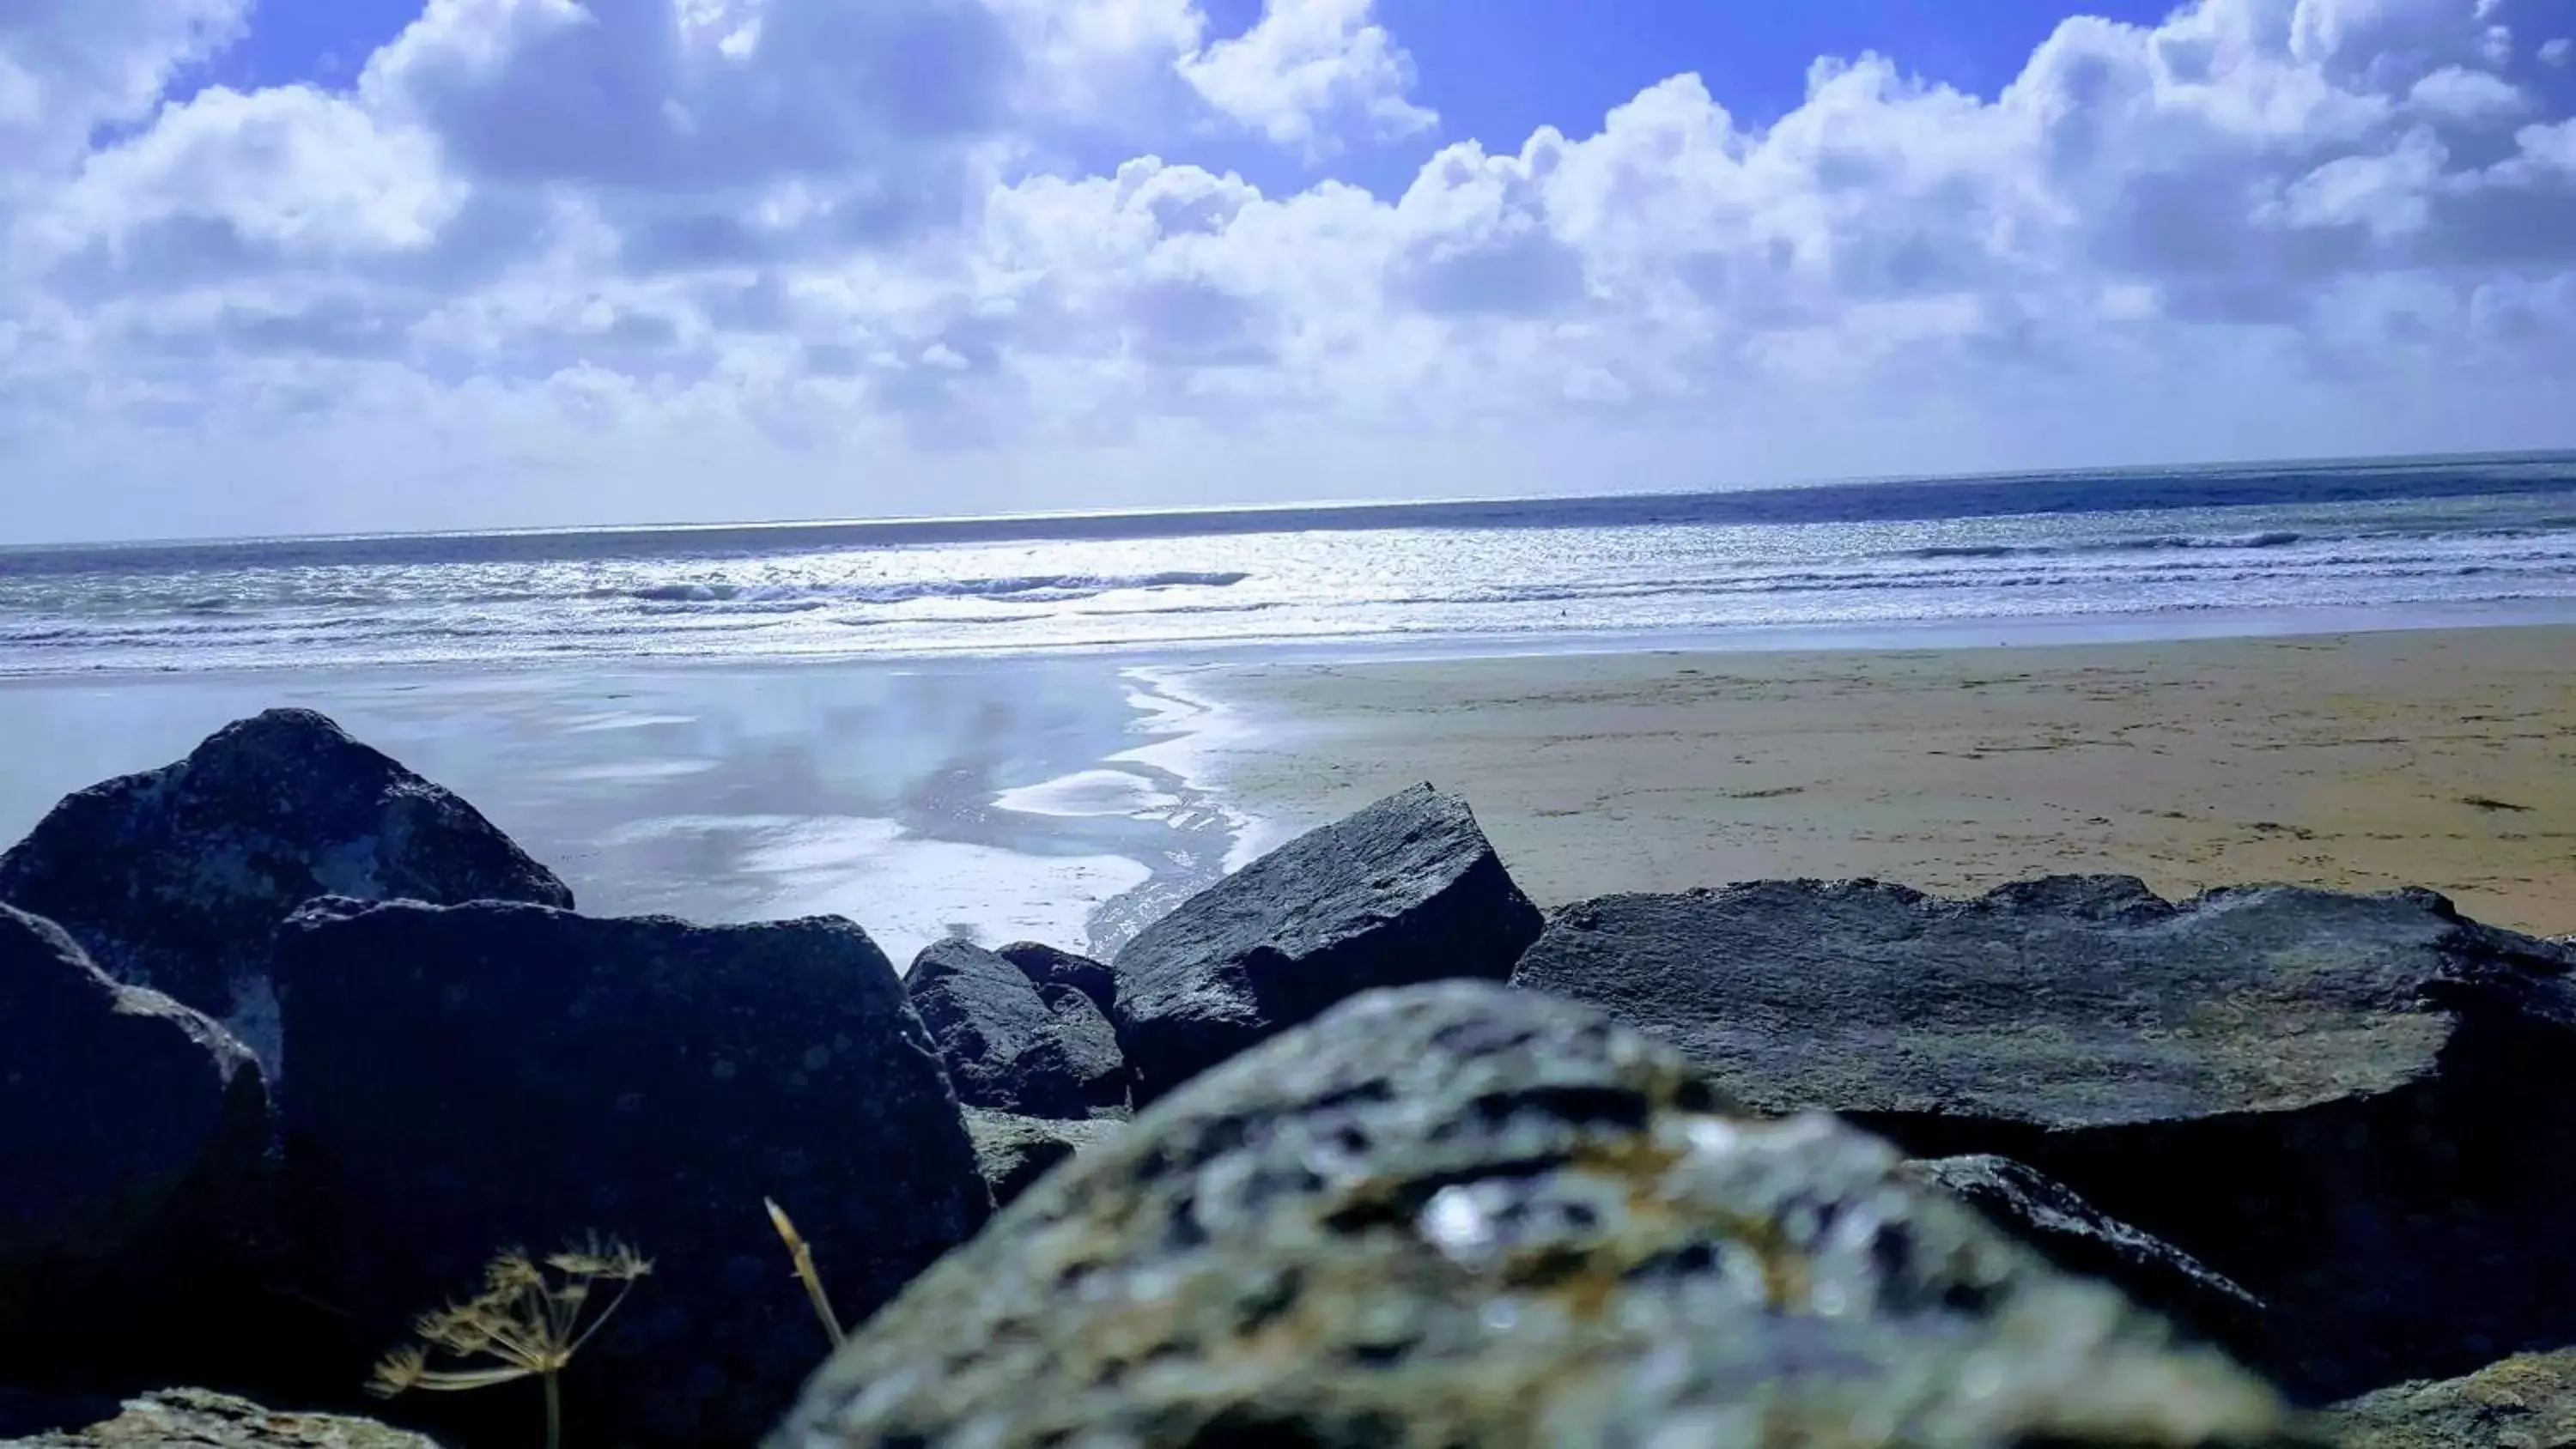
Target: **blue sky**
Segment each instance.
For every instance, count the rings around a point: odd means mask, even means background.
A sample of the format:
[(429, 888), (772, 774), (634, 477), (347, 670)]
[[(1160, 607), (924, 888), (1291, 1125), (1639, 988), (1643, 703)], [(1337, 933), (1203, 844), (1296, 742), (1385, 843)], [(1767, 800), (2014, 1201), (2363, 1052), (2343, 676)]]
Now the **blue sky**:
[[(1643, 82), (1680, 70), (1695, 70), (1753, 117), (1777, 116), (1799, 102), (1806, 66), (1818, 55), (1894, 54), (1925, 75), (1989, 95), (2016, 74), (2034, 46), (2072, 11), (2062, 0), (1978, 0), (1973, 5), (1926, 0), (1837, 0), (1824, 4), (1783, 5), (1749, 0), (1625, 0), (1603, 24), (1604, 7), (1568, 0), (1385, 0), (1377, 12), (1417, 58), (1425, 100), (1467, 134), (1524, 134), (1535, 126), (1602, 111), (1632, 96)], [(301, 81), (346, 81), (373, 51), (422, 14), (423, 0), (257, 0), (245, 39), (192, 72), (178, 94), (210, 82), (245, 88)], [(1262, 0), (1211, 0), (1204, 7), (1212, 32), (1237, 35), (1259, 21)], [(2144, 24), (2162, 18), (2170, 5), (2134, 2), (2085, 4), (2086, 12)]]
[[(1562, 0), (1382, 0), (1376, 12), (1415, 57), (1420, 99), (1443, 118), (1437, 135), (1351, 159), (1337, 173), (1385, 192), (1400, 191), (1441, 137), (1524, 137), (1542, 125), (1581, 126), (1634, 96), (1642, 85), (1681, 71), (1697, 72), (1742, 120), (1767, 123), (1800, 104), (1810, 64), (1820, 56), (1891, 55), (1925, 78), (1989, 96), (2009, 82), (2039, 43), (2072, 11), (2066, 0), (1832, 0), (1828, 3), (1771, 3), (1767, 0), (1622, 0), (1615, 8)], [(422, 0), (256, 0), (246, 38), (190, 70), (173, 92), (183, 96), (212, 83), (244, 89), (293, 83), (347, 84), (370, 55), (422, 14)], [(1175, 154), (1269, 179), (1295, 179), (1300, 164), (1261, 147), (1209, 136)], [(1239, 35), (1259, 21), (1263, 0), (1208, 0), (1203, 6), (1212, 34)], [(2172, 8), (2158, 0), (2093, 0), (2083, 11), (2147, 25)]]
[(1837, 0), (1829, 5), (1662, 0), (716, 0), (83, 0), (0, 12), (0, 539), (877, 514), (1714, 486), (1814, 477), (2576, 445), (2576, 0)]

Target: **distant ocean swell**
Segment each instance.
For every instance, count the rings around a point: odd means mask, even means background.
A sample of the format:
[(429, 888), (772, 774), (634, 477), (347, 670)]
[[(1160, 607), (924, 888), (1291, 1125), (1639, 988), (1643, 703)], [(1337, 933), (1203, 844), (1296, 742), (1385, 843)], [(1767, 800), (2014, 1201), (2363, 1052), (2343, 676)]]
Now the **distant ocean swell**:
[(2041, 627), (2053, 621), (2303, 615), (2320, 611), (2400, 621), (2443, 611), (2576, 618), (2576, 457), (1902, 483), (1735, 494), (1095, 518), (0, 549), (0, 675), (35, 676), (209, 668), (487, 666), (935, 657), (1107, 650), (1171, 657), (1258, 646), (1363, 647), (1373, 640), (1526, 647), (1553, 639), (1721, 642), (1748, 631), (1887, 629), (1933, 623)]
[(1251, 575), (1238, 571), (1165, 571), (1130, 577), (1069, 575), (999, 578), (931, 579), (905, 583), (869, 584), (742, 584), (722, 582), (681, 582), (654, 584), (632, 589), (606, 588), (591, 590), (590, 597), (629, 597), (648, 603), (739, 603), (824, 607), (836, 602), (897, 603), (919, 598), (954, 597), (1030, 598), (1071, 600), (1130, 590), (1157, 590), (1188, 586), (1224, 587), (1243, 582)]

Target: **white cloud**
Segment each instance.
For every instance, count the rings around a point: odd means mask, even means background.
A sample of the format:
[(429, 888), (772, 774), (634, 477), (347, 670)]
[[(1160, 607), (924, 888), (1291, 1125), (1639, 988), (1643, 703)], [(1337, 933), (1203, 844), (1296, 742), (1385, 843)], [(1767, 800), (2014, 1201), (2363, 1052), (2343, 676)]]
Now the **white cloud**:
[(51, 216), (62, 242), (95, 242), (120, 252), (148, 228), (175, 222), (214, 223), (234, 243), (327, 261), (374, 252), (417, 250), (428, 246), (461, 208), (466, 188), (443, 172), (435, 142), (425, 133), (388, 128), (356, 105), (305, 86), (288, 86), (247, 94), (215, 87), (165, 111), (149, 131), (93, 156)]
[(2439, 117), (2470, 123), (2516, 114), (2527, 108), (2530, 100), (2515, 86), (2490, 72), (2449, 65), (2416, 80), (2408, 95), (2412, 107)]
[(241, 33), (250, 0), (12, 0), (0, 6), (0, 175), (44, 169), (75, 160), (94, 126), (146, 116), (180, 67), (203, 58)]
[(1184, 78), (1214, 108), (1282, 145), (1315, 152), (1330, 151), (1339, 125), (1354, 122), (1372, 139), (1393, 138), (1436, 126), (1437, 114), (1407, 99), (1415, 78), (1412, 60), (1383, 26), (1372, 22), (1373, 0), (1264, 0), (1261, 17), (1249, 32), (1200, 49), (1177, 62)]
[[(158, 111), (127, 89), (93, 105), (150, 122), (30, 181), (0, 250), (0, 441), (14, 498), (0, 532), (96, 534), (136, 515), (169, 532), (866, 512), (1710, 483), (1758, 477), (2240, 455), (2573, 444), (2562, 401), (2576, 376), (2576, 121), (2542, 84), (2521, 88), (2483, 67), (2502, 8), (2479, 0), (2203, 0), (2154, 28), (2069, 19), (1990, 100), (1911, 78), (1898, 57), (1818, 64), (1802, 104), (1770, 126), (1745, 125), (1693, 75), (1652, 81), (1601, 120), (1443, 145), (1391, 196), (1329, 179), (1278, 192), (1190, 160), (1218, 119), (1313, 155), (1417, 125), (1403, 52), (1363, 4), (1278, 1), (1246, 36), (1213, 42), (1189, 0), (636, 0), (438, 0), (348, 89), (209, 90)], [(1127, 161), (1094, 169), (1062, 157), (1143, 130)], [(151, 66), (205, 43), (165, 24)]]
[(2543, 63), (2553, 67), (2563, 68), (2576, 58), (2576, 39), (2561, 36), (2545, 41), (2537, 50), (2537, 56)]

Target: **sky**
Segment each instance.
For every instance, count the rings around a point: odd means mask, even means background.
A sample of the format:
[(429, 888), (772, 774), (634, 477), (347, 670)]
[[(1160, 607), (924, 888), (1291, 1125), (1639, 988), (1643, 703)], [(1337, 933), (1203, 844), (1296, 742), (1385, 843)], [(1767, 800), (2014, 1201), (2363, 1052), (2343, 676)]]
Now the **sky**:
[(0, 542), (1041, 510), (1720, 487), (1829, 477), (2576, 446), (2576, 0), (1833, 0), (865, 0), (0, 0)]

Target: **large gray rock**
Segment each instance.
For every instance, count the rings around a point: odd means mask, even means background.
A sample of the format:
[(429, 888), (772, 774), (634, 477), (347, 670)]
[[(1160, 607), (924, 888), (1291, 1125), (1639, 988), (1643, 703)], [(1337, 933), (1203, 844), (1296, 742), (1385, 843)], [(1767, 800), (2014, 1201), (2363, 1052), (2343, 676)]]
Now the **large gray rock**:
[(2279, 1345), (2267, 1365), (2304, 1396), (2327, 1400), (2392, 1382), (2464, 1372), (2518, 1346), (2576, 1341), (2576, 1238), (2562, 1226), (2576, 1178), (2576, 952), (2473, 923), (2428, 891), (2362, 897), (2284, 888), (2225, 890), (2173, 905), (2129, 878), (2059, 878), (2009, 887), (1975, 900), (1940, 900), (1879, 883), (1768, 882), (1688, 895), (1611, 897), (1561, 911), (1515, 973), (1514, 984), (1597, 1003), (1625, 1024), (1673, 1043), (1761, 1110), (1834, 1109), (1928, 1157), (1992, 1153), (2031, 1165), (2113, 1217), (2180, 1249), (2270, 1304)]
[(2000, 1229), (2030, 1245), (2063, 1270), (2116, 1284), (2140, 1305), (2162, 1313), (2192, 1331), (2243, 1356), (2260, 1356), (2268, 1349), (2268, 1310), (2250, 1293), (2183, 1252), (2099, 1211), (2069, 1189), (2016, 1161), (1985, 1155), (1907, 1162), (1907, 1175), (1960, 1197)]
[(1007, 1207), (1046, 1174), (1078, 1154), (1101, 1145), (1128, 1129), (1128, 1123), (1114, 1119), (1074, 1120), (1033, 1118), (969, 1107), (963, 1114), (981, 1173), (992, 1190), (997, 1206)]
[(1004, 957), (962, 940), (948, 939), (921, 950), (904, 977), (905, 988), (946, 1063), (962, 1105), (1036, 1117), (1079, 1119), (1125, 1108), (1129, 1099), (1128, 1072), (1112, 1027), (1088, 997), (1068, 986), (1041, 988)]
[(356, 1384), (370, 1359), (400, 1343), (413, 1316), (475, 1287), (486, 1258), (514, 1244), (541, 1252), (596, 1232), (622, 1239), (659, 1264), (618, 1320), (565, 1378), (568, 1417), (605, 1443), (747, 1443), (783, 1410), (824, 1346), (762, 1211), (764, 1195), (785, 1206), (810, 1243), (838, 1311), (858, 1321), (989, 1217), (991, 1203), (941, 1062), (889, 962), (858, 926), (830, 919), (708, 929), (666, 919), (593, 919), (526, 905), (431, 906), (323, 901), (301, 910), (281, 932), (278, 953), (288, 1059), (283, 1118), (287, 1197), (308, 1298), (334, 1306), (331, 1340), (310, 1356), (318, 1370)]
[(1424, 785), (1385, 799), (1341, 821), (1305, 834), (1193, 898), (1137, 936), (1117, 955), (1114, 1019), (1143, 1104), (1233, 1055), (1362, 991), (1453, 978), (1502, 979), (1542, 927), (1542, 918), (1510, 878), (1463, 801)]
[(1115, 1011), (1115, 974), (1109, 966), (1099, 961), (1041, 943), (1019, 942), (1002, 946), (997, 953), (1042, 988), (1052, 985), (1069, 986), (1084, 993), (1104, 1014)]
[(1203, 1446), (1805, 1445), (1817, 1449), (2270, 1444), (2280, 1423), (2270, 1391), (2210, 1350), (2172, 1347), (2164, 1327), (2103, 1286), (2064, 1277), (1946, 1195), (1909, 1184), (1890, 1148), (1819, 1115), (1771, 1122), (1738, 1115), (1677, 1055), (1574, 1005), (1466, 981), (1367, 995), (1206, 1075), (1140, 1117), (1128, 1133), (1055, 1172), (874, 1319), (815, 1377), (775, 1449), (901, 1444)]
[(303, 902), (324, 895), (447, 903), (491, 899), (571, 907), (570, 891), (464, 801), (345, 734), (331, 720), (307, 710), (275, 710), (227, 726), (175, 765), (94, 785), (61, 801), (23, 842), (0, 855), (0, 900), (57, 921), (86, 947), (95, 962), (119, 980), (152, 987), (230, 1024), (273, 1066), (276, 1055), (267, 969), (270, 938), (280, 922)]
[(152, 991), (117, 984), (96, 968), (67, 934), (51, 923), (0, 905), (0, 1371), (31, 1376), (47, 1366), (85, 1368), (104, 1352), (139, 1367), (208, 1347), (202, 1327), (186, 1322), (222, 1299), (224, 1261), (252, 1229), (268, 1139), (267, 1098), (260, 1072), (247, 1050), (204, 1016)]
[(125, 1403), (116, 1414), (82, 1428), (0, 1441), (0, 1449), (439, 1449), (431, 1439), (365, 1419), (338, 1415), (280, 1412), (243, 1399), (192, 1388), (155, 1392)]

